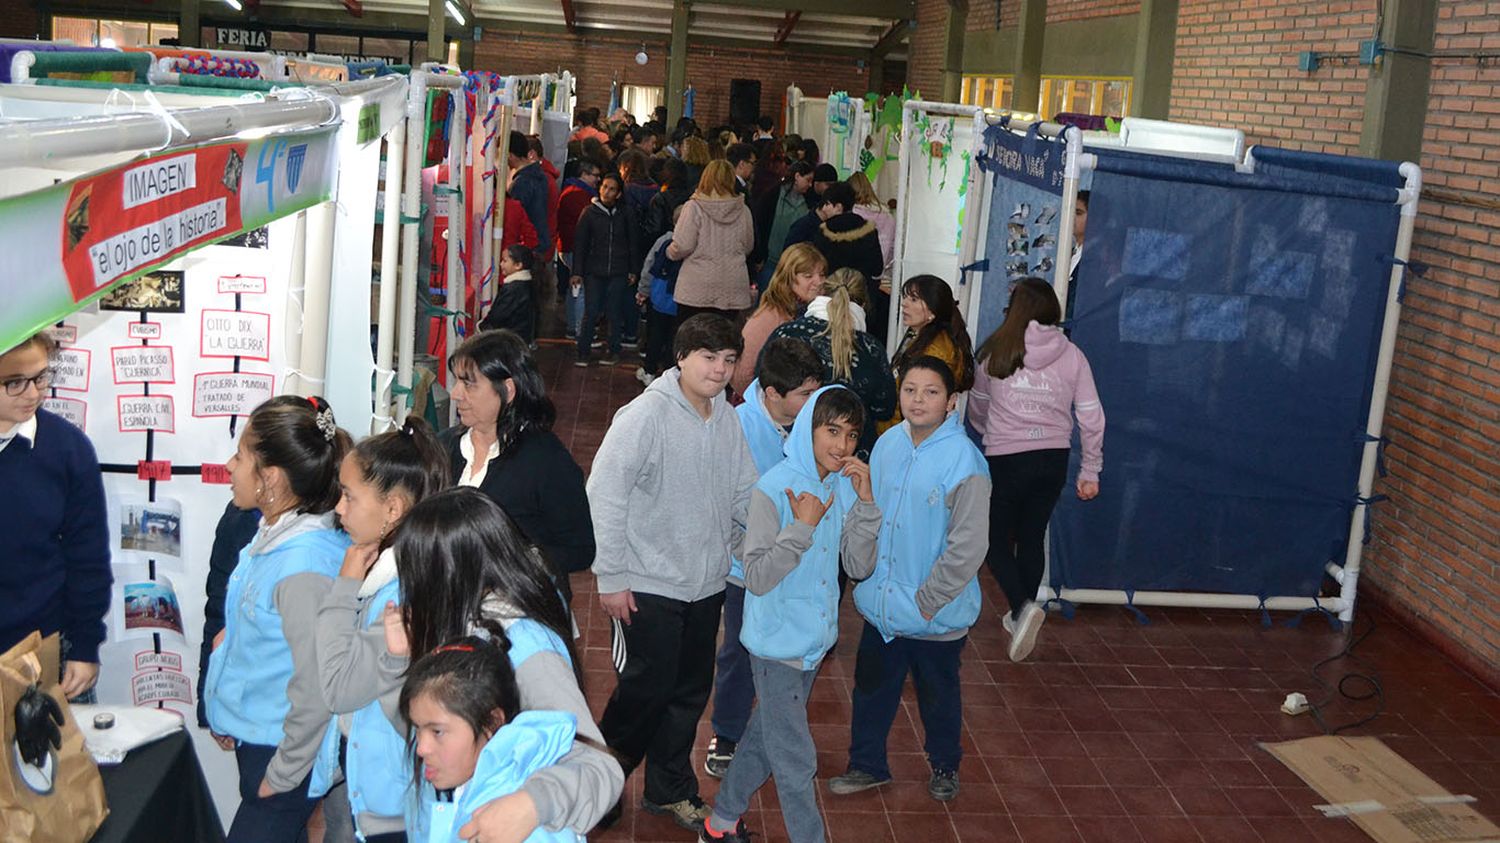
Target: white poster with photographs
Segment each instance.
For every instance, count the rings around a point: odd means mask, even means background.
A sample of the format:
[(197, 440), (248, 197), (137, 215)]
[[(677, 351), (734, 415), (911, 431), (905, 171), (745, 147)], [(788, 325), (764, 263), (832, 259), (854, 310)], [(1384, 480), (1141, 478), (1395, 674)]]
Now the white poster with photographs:
[(178, 646), (186, 643), (186, 630), (182, 608), (182, 600), (172, 579), (158, 569), (153, 580), (149, 566), (142, 564), (116, 564), (114, 568), (115, 586), (115, 598), (112, 602), (113, 628), (112, 640), (151, 639), (154, 634), (160, 634), (164, 643), (171, 642)]
[(176, 499), (162, 498), (153, 502), (142, 500), (124, 500), (119, 503), (117, 523), (119, 550), (137, 560), (154, 559), (180, 568), (182, 553), (182, 512), (180, 503)]

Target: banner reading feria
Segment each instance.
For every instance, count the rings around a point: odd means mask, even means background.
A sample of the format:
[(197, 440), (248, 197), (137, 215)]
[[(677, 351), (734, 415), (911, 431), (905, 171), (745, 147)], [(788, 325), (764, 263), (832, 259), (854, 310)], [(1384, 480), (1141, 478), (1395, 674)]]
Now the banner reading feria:
[(192, 251), (330, 199), (337, 175), (335, 129), (329, 128), (166, 151), (0, 202), (0, 297), (10, 305), (0, 311), (0, 349), (8, 348), (116, 286)]

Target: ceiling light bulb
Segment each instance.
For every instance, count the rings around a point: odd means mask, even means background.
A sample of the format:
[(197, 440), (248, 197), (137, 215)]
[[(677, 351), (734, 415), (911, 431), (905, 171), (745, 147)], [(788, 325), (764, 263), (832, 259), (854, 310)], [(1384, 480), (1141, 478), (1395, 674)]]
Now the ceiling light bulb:
[(448, 12), (457, 22), (461, 27), (467, 24), (464, 16), (456, 4), (450, 0), (446, 0), (445, 5)]

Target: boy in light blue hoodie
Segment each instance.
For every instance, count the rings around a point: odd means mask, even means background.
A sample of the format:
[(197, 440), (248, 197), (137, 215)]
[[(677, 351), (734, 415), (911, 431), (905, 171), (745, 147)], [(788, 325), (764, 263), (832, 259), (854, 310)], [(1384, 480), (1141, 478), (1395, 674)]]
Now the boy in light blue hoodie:
[(816, 753), (807, 720), (806, 701), (822, 659), (837, 637), (839, 564), (854, 579), (864, 578), (872, 571), (881, 519), (870, 480), (870, 468), (854, 455), (865, 410), (855, 393), (838, 385), (820, 389), (800, 410), (786, 444), (786, 458), (761, 477), (752, 495), (745, 545), (745, 606), (740, 638), (749, 654), (758, 704), (722, 783), (714, 809), (699, 832), (700, 843), (745, 843), (749, 835), (741, 819), (753, 794), (773, 775), (791, 843), (822, 843), (826, 835), (815, 794)]
[[(747, 389), (744, 402), (736, 409), (756, 468), (763, 475), (783, 459), (784, 442), (799, 412), (822, 383), (824, 366), (813, 347), (800, 339), (780, 338), (766, 344), (757, 364), (756, 378)], [(745, 594), (742, 561), (732, 557), (725, 595), (723, 636), (716, 662), (712, 723), (714, 734), (706, 753), (705, 772), (716, 778), (723, 778), (748, 723), (755, 697), (749, 656), (740, 640)]]
[(848, 772), (829, 781), (834, 794), (851, 794), (890, 782), (886, 743), (909, 671), (913, 676), (932, 776), (927, 787), (932, 798), (945, 802), (957, 796), (962, 716), (959, 673), (961, 651), (980, 610), (981, 598), (976, 576), (987, 554), (990, 481), (986, 460), (964, 431), (956, 413), (955, 377), (945, 361), (922, 355), (904, 365), (898, 398), (904, 421), (880, 437), (871, 458), (876, 501), (886, 518), (880, 533), (874, 573), (854, 590), (855, 605), (866, 620), (857, 655)]

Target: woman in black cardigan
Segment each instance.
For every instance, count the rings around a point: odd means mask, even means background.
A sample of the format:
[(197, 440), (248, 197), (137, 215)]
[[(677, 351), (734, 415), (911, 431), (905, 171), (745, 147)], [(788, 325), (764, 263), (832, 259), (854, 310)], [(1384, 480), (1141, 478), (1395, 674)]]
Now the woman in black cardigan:
[(596, 551), (583, 472), (551, 428), (557, 414), (525, 341), (509, 329), (479, 332), (460, 345), (450, 358), (451, 396), (462, 424), (443, 433), (441, 440), (451, 454), (455, 484), (477, 487), (500, 506), (545, 559), (566, 599), (572, 599), (567, 575), (589, 569)]

